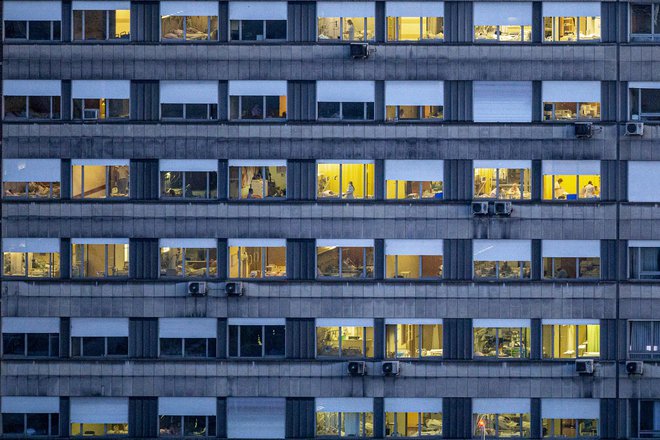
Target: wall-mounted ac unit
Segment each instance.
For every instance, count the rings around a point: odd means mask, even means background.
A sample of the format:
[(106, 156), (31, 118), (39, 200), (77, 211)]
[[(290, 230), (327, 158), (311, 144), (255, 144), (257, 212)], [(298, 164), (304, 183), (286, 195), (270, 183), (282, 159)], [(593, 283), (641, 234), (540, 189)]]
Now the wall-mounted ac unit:
[(574, 124), (575, 130), (575, 136), (578, 138), (592, 138), (594, 130), (592, 122), (577, 122)]
[(244, 289), (242, 283), (238, 282), (229, 282), (225, 283), (225, 291), (228, 297), (229, 296), (242, 296), (244, 293)]
[(494, 212), (496, 215), (505, 216), (510, 216), (512, 212), (512, 203), (508, 201), (497, 201), (495, 202), (494, 203)]
[(626, 124), (625, 131), (625, 135), (630, 136), (642, 136), (644, 131), (644, 123), (642, 122), (629, 122), (627, 123)]
[(644, 364), (642, 361), (627, 361), (626, 364), (626, 369), (627, 373), (631, 375), (636, 374), (634, 375), (639, 375), (643, 374), (643, 370)]
[(591, 359), (580, 359), (575, 361), (575, 371), (580, 374), (584, 374), (586, 375), (595, 373), (594, 372), (594, 361)]
[(476, 202), (472, 202), (471, 207), (472, 215), (475, 216), (479, 216), (488, 215), (489, 211), (488, 202), (480, 201), (474, 201)]
[(399, 375), (400, 371), (400, 365), (399, 361), (384, 361), (381, 366), (382, 370), (382, 374), (385, 376), (395, 376)]
[(356, 59), (364, 59), (368, 58), (369, 54), (369, 43), (350, 43), (350, 54), (351, 58)]
[(187, 290), (189, 295), (194, 296), (206, 296), (207, 294), (207, 283), (205, 282), (196, 281), (194, 282), (189, 282), (187, 286)]
[(350, 376), (365, 376), (367, 373), (366, 361), (352, 361), (347, 363), (347, 371)]

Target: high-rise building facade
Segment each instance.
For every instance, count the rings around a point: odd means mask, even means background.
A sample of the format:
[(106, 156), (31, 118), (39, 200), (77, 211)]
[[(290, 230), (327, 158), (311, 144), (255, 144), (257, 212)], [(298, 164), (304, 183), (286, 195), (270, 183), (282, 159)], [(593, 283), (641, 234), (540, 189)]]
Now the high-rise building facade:
[(660, 124), (660, 3), (617, 1), (150, 1), (4, 0), (2, 16), (2, 249), (0, 406), (2, 437), (155, 437), (280, 438), (400, 437), (639, 438), (660, 436)]

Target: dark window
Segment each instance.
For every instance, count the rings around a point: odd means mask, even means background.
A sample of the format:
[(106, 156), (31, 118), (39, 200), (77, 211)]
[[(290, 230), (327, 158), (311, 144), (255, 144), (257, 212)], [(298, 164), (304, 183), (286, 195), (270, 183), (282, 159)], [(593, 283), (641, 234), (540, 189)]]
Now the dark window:
[(105, 353), (105, 342), (103, 337), (82, 337), (82, 356), (103, 356)]
[(656, 248), (646, 247), (633, 247), (629, 249), (630, 263), (630, 279), (660, 279), (660, 247)]
[(3, 431), (4, 434), (25, 434), (25, 419), (24, 414), (8, 413), (2, 413)]
[(242, 40), (264, 40), (263, 29), (263, 21), (259, 20), (242, 20)]
[(374, 102), (344, 102), (340, 103), (330, 102), (318, 102), (318, 119), (325, 119), (350, 120), (374, 120)]
[(72, 357), (80, 357), (78, 356), (89, 357), (118, 356), (128, 356), (128, 337), (72, 337), (71, 348)]
[(206, 357), (206, 344), (207, 340), (203, 338), (185, 338), (185, 356), (190, 357)]
[(182, 350), (182, 343), (181, 339), (175, 338), (160, 338), (160, 354), (164, 356), (182, 356), (183, 351)]
[(287, 24), (286, 20), (267, 20), (266, 23), (266, 40), (285, 40), (287, 31)]
[(125, 99), (107, 99), (108, 107), (108, 118), (113, 118), (117, 119), (122, 118), (127, 118), (129, 114), (129, 100)]
[(26, 347), (25, 342), (25, 334), (19, 334), (7, 333), (3, 335), (3, 351), (4, 355), (13, 355), (24, 356)]
[(265, 340), (265, 356), (284, 356), (285, 342), (285, 326), (265, 326), (265, 332), (264, 330)]
[(269, 325), (265, 326), (257, 325), (229, 325), (229, 357), (253, 357), (284, 356), (285, 338), (285, 327), (281, 325)]
[(175, 118), (182, 119), (184, 116), (184, 104), (161, 104), (161, 118)]
[(178, 338), (160, 338), (160, 352), (161, 356), (190, 357), (204, 357), (211, 358), (216, 357), (216, 338), (186, 338), (182, 339)]
[(350, 102), (342, 103), (343, 119), (348, 120), (360, 120), (365, 118), (365, 114), (364, 103), (358, 102), (360, 103)]
[(50, 338), (48, 334), (27, 334), (27, 352), (28, 356), (48, 356), (50, 347)]
[(51, 40), (51, 21), (30, 21), (29, 24), (29, 40), (38, 41), (44, 41)]
[(660, 422), (659, 418), (660, 412), (660, 401), (643, 400), (639, 402), (639, 437), (644, 438), (655, 438), (660, 437)]
[(110, 356), (124, 356), (128, 355), (128, 337), (107, 337), (107, 354)]
[(197, 120), (208, 119), (208, 104), (186, 104), (186, 119), (195, 119)]
[(5, 31), (5, 39), (27, 39), (27, 21), (4, 21)]
[(49, 414), (27, 414), (27, 426), (26, 432), (30, 435), (49, 435)]
[(341, 104), (337, 102), (318, 102), (318, 119), (339, 119), (340, 117)]
[(5, 120), (18, 119), (22, 119), (26, 117), (27, 97), (23, 96), (5, 96), (4, 105), (4, 116)]
[(46, 119), (50, 118), (51, 106), (51, 98), (47, 96), (30, 96), (29, 99), (28, 112), (29, 110), (29, 118), (42, 119)]
[(629, 357), (637, 359), (651, 359), (660, 358), (660, 321), (630, 321), (630, 328)]

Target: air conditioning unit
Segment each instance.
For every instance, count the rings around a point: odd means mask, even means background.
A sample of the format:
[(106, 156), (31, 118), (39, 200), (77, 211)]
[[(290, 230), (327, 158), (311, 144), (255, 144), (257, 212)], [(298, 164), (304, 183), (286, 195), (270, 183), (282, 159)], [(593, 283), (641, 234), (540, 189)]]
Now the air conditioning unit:
[(505, 216), (510, 216), (512, 212), (512, 203), (508, 201), (497, 201), (495, 202), (494, 203), (494, 212), (496, 215)]
[(627, 361), (626, 364), (626, 369), (627, 373), (631, 375), (636, 374), (634, 375), (639, 375), (643, 374), (643, 369), (644, 363), (641, 361)]
[(347, 363), (347, 371), (350, 376), (365, 376), (367, 373), (366, 361), (352, 361)]
[(195, 281), (197, 282), (189, 282), (187, 286), (187, 290), (189, 295), (194, 296), (206, 296), (207, 294), (207, 283), (205, 282), (199, 282)]
[(578, 138), (591, 138), (594, 131), (592, 122), (577, 122), (574, 124), (575, 132), (575, 136)]
[(382, 363), (382, 374), (385, 376), (395, 376), (399, 375), (400, 371), (400, 365), (399, 361), (386, 361)]
[(85, 120), (98, 120), (99, 118), (99, 110), (97, 109), (84, 109), (83, 112), (82, 119)]
[(575, 361), (575, 371), (580, 374), (585, 374), (585, 375), (594, 373), (594, 361), (591, 359), (580, 359)]
[(488, 215), (489, 211), (489, 206), (488, 202), (478, 201), (476, 202), (472, 202), (471, 207), (473, 216), (477, 216)]
[(228, 297), (229, 296), (242, 296), (244, 293), (244, 289), (242, 283), (236, 282), (229, 282), (225, 283), (225, 291)]
[(369, 43), (350, 43), (350, 54), (351, 58), (356, 59), (364, 59), (368, 58), (369, 54)]
[(644, 131), (644, 123), (642, 122), (629, 122), (627, 123), (626, 124), (625, 131), (625, 135), (630, 136), (642, 136)]

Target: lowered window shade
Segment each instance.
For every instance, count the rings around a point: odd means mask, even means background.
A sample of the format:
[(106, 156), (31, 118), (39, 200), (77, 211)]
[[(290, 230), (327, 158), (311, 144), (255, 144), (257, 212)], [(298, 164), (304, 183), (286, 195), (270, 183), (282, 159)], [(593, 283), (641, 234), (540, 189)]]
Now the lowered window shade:
[(39, 253), (60, 253), (60, 242), (58, 238), (2, 238), (2, 248), (3, 252), (17, 252), (24, 253), (28, 252)]
[(59, 159), (3, 159), (3, 182), (57, 182), (61, 181), (61, 168)]
[(287, 20), (287, 1), (262, 1), (258, 2), (240, 1), (229, 1), (229, 20)]
[(600, 166), (600, 162), (596, 160), (564, 161), (544, 160), (542, 164), (542, 171), (544, 175), (600, 175), (601, 171)]
[(443, 240), (417, 240), (395, 239), (387, 239), (385, 242), (385, 255), (443, 255)]
[(3, 94), (6, 96), (61, 96), (61, 80), (3, 80)]
[(597, 319), (542, 319), (542, 324), (545, 325), (599, 325), (600, 321)]
[(317, 239), (316, 242), (317, 247), (374, 247), (374, 239)]
[(542, 240), (542, 257), (600, 257), (600, 244), (599, 240)]
[(217, 240), (212, 238), (205, 239), (205, 238), (174, 238), (170, 239), (159, 239), (159, 245), (162, 249), (164, 247), (175, 248), (217, 248)]
[(373, 412), (373, 398), (355, 397), (357, 398), (316, 398), (315, 400), (316, 412)]
[(287, 81), (274, 80), (262, 81), (240, 80), (242, 81), (229, 81), (229, 84), (228, 88), (230, 96), (287, 96)]
[(130, 81), (124, 80), (72, 80), (72, 99), (130, 99)]
[(375, 102), (375, 85), (374, 81), (317, 81), (317, 102)]
[(628, 200), (634, 202), (660, 202), (660, 161), (628, 161)]
[(474, 160), (473, 163), (473, 168), (487, 168), (494, 169), (496, 168), (501, 169), (531, 169), (531, 160)]
[(412, 1), (408, 2), (400, 1), (388, 1), (386, 4), (386, 17), (444, 17), (444, 2), (430, 1)]
[(159, 338), (217, 338), (217, 320), (214, 318), (159, 318)]
[(542, 418), (555, 419), (600, 419), (600, 399), (571, 399), (551, 398), (541, 400), (541, 414)]
[(596, 17), (601, 16), (601, 2), (543, 2), (543, 17), (572, 17), (576, 16), (583, 17)]
[(158, 397), (158, 415), (189, 416), (216, 416), (217, 412), (217, 398), (213, 397)]
[(71, 337), (99, 337), (103, 336), (114, 337), (128, 337), (128, 318), (71, 318)]
[(62, 21), (62, 6), (61, 1), (5, 1), (3, 5), (3, 19), (6, 21), (22, 21), (26, 20), (35, 21)]
[(510, 2), (478, 2), (474, 4), (474, 25), (503, 25), (507, 26), (512, 25), (532, 25), (532, 4), (522, 2), (518, 3)]
[(419, 325), (442, 325), (443, 321), (442, 319), (426, 318), (385, 318), (385, 324), (398, 324)]
[(628, 247), (631, 248), (635, 247), (652, 248), (660, 247), (660, 240), (629, 240), (628, 243)]
[(432, 413), (442, 413), (442, 399), (438, 398), (384, 398), (384, 412), (409, 412)]
[(530, 399), (508, 398), (474, 398), (472, 401), (472, 412), (475, 414), (521, 414), (530, 413)]
[(473, 84), (473, 113), (475, 122), (531, 122), (532, 108), (532, 85), (531, 81), (475, 81)]
[(318, 165), (319, 164), (373, 164), (374, 162), (375, 161), (355, 160), (348, 160), (340, 159), (332, 160), (334, 159), (330, 159), (328, 160), (317, 160)]
[(129, 245), (129, 238), (71, 238), (71, 245), (86, 244), (93, 244), (91, 245), (99, 244), (103, 244), (122, 245), (120, 244)]
[(285, 398), (260, 398), (227, 398), (227, 438), (233, 438), (268, 439), (281, 438), (285, 437)]
[(287, 166), (287, 160), (228, 160), (228, 167), (236, 167), (243, 166), (241, 167), (278, 166)]
[(531, 326), (531, 319), (473, 319), (473, 328), (523, 328)]
[(97, 0), (89, 1), (78, 1), (74, 0), (72, 3), (72, 9), (75, 10), (130, 10), (130, 1), (101, 1)]
[(374, 323), (373, 319), (365, 318), (316, 318), (316, 327), (373, 327)]
[(601, 83), (598, 81), (543, 81), (542, 86), (542, 98), (543, 102), (601, 102)]
[(59, 318), (17, 317), (5, 317), (2, 321), (2, 333), (60, 333), (60, 322)]
[(187, 171), (210, 172), (218, 172), (218, 162), (215, 160), (210, 160), (196, 159), (192, 160), (166, 159), (161, 159), (159, 162), (159, 167), (160, 171)]
[(128, 423), (128, 405), (129, 399), (126, 397), (71, 397), (70, 402), (70, 419), (71, 423), (99, 424), (118, 423)]
[(319, 18), (330, 17), (375, 17), (375, 2), (322, 2), (317, 2), (317, 15)]
[(70, 162), (72, 166), (129, 166), (130, 161), (127, 158), (126, 160), (122, 159), (74, 159)]
[(629, 82), (628, 84), (628, 88), (631, 89), (635, 89), (639, 88), (644, 89), (660, 89), (660, 82)]
[(228, 318), (227, 321), (228, 325), (266, 325), (270, 326), (285, 325), (285, 318)]
[(473, 240), (473, 255), (474, 261), (531, 261), (531, 240)]
[(444, 165), (443, 160), (385, 160), (385, 180), (418, 181), (443, 181)]
[(286, 247), (286, 239), (228, 239), (228, 246), (233, 247), (241, 246), (242, 247)]
[(442, 81), (386, 81), (385, 86), (385, 101), (386, 105), (416, 105), (420, 106), (427, 105), (443, 105), (444, 101), (444, 86)]
[(2, 413), (13, 413), (44, 414), (60, 413), (60, 401), (59, 397), (43, 397), (21, 396), (3, 396), (1, 400)]
[(160, 81), (160, 103), (179, 103), (184, 104), (188, 103), (197, 104), (217, 104), (218, 100), (218, 81)]
[(176, 16), (219, 16), (219, 5), (217, 1), (160, 1), (160, 10), (161, 16), (171, 15)]

